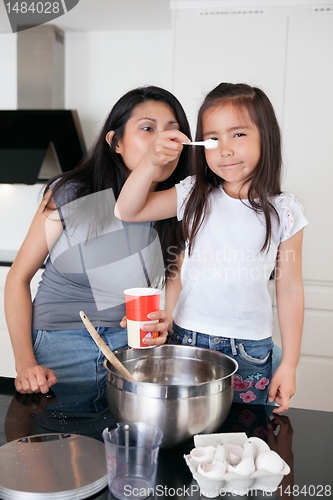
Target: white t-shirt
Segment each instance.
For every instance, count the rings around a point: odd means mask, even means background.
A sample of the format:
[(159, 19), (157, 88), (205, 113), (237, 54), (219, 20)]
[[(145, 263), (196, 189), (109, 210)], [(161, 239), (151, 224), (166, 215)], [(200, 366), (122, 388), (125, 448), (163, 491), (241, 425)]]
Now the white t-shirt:
[[(260, 252), (265, 239), (266, 229), (264, 215), (255, 213), (249, 206), (248, 200), (241, 200), (229, 197), (221, 187), (210, 195), (208, 213), (195, 239), (190, 257), (186, 248), (181, 274), (182, 288), (173, 316), (175, 323), (186, 329), (221, 337), (259, 340), (273, 335), (273, 321), (272, 304), (267, 285), (270, 276), (275, 266), (279, 244), (294, 235), (308, 223), (303, 214), (303, 208), (294, 195), (284, 193), (275, 197), (271, 200), (278, 212), (280, 219), (280, 224), (272, 215), (272, 237), (269, 251)], [(177, 216), (180, 221), (183, 217), (185, 202), (195, 181), (195, 177), (188, 177), (176, 186), (178, 207)]]

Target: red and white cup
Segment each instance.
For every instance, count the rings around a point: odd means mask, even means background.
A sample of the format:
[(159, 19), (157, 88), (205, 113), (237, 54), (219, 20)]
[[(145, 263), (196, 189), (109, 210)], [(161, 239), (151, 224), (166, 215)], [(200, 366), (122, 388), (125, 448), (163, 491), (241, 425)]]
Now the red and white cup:
[(158, 323), (158, 320), (149, 320), (148, 314), (159, 310), (160, 306), (160, 290), (152, 288), (132, 288), (124, 291), (125, 296), (127, 324), (128, 340), (128, 346), (135, 348), (152, 348), (142, 342), (143, 338), (150, 334), (150, 338), (154, 338), (158, 337), (158, 332), (149, 332), (142, 330), (143, 324)]

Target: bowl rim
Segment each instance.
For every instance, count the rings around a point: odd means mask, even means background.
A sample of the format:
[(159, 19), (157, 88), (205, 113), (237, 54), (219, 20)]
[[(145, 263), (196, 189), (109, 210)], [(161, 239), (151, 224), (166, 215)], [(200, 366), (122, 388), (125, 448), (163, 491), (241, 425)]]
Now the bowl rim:
[[(223, 353), (209, 349), (191, 346), (169, 344), (155, 347), (153, 351), (160, 350), (164, 348), (171, 348), (171, 350), (175, 348), (186, 349), (186, 353), (194, 349), (200, 352), (207, 352), (214, 353), (214, 356), (226, 358), (233, 363), (233, 370), (228, 374), (215, 380), (207, 381), (189, 385), (164, 385), (153, 382), (140, 381), (125, 379), (107, 359), (104, 360), (104, 365), (107, 371), (107, 382), (116, 388), (128, 392), (151, 398), (174, 399), (180, 399), (192, 397), (205, 396), (216, 394), (224, 391), (231, 385), (233, 385), (233, 377), (238, 369), (238, 364), (236, 360)], [(152, 349), (147, 350), (137, 350), (133, 352), (142, 352), (143, 357), (151, 357)], [(132, 351), (129, 347), (113, 353), (119, 358), (119, 354), (128, 351)], [(190, 358), (184, 355), (183, 358)], [(168, 356), (159, 356), (163, 358)], [(199, 359), (194, 357), (191, 359)]]

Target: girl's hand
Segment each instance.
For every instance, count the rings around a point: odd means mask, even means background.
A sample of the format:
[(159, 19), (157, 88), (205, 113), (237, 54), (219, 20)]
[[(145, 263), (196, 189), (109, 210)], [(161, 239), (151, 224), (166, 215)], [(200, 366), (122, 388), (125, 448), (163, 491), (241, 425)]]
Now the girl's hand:
[[(148, 345), (157, 346), (161, 345), (165, 343), (167, 338), (168, 332), (169, 321), (167, 319), (167, 314), (165, 310), (160, 310), (149, 314), (149, 319), (154, 320), (159, 320), (159, 323), (148, 323), (143, 325), (143, 330), (146, 331), (148, 336), (150, 332), (158, 332), (159, 336), (154, 338), (148, 337), (144, 337), (143, 342)], [(121, 327), (126, 328), (127, 324), (127, 319), (125, 315), (121, 320), (120, 325)]]
[(274, 399), (279, 406), (279, 408), (274, 409), (272, 413), (281, 413), (285, 411), (289, 408), (289, 402), (291, 398), (295, 393), (296, 387), (296, 368), (292, 367), (286, 366), (281, 363), (272, 378), (269, 393), (269, 400), (271, 403)]
[(190, 139), (184, 134), (178, 130), (173, 129), (171, 130), (165, 131), (158, 134), (152, 143), (145, 156), (149, 163), (150, 163), (156, 167), (162, 167), (178, 158), (183, 148), (182, 142), (190, 143)]
[(176, 187), (157, 192), (153, 192), (158, 183), (166, 180), (174, 171), (177, 166), (179, 156), (183, 148), (182, 142), (190, 142), (188, 138), (182, 132), (173, 129), (157, 133), (148, 145), (144, 155), (128, 177), (120, 193), (115, 206), (114, 213), (117, 218), (127, 222), (140, 222), (160, 220), (176, 216), (177, 212), (177, 198)]
[(37, 364), (28, 367), (21, 371), (17, 376), (15, 380), (15, 386), (17, 391), (22, 394), (26, 394), (39, 393), (45, 394), (49, 391), (50, 387), (57, 383), (57, 379), (53, 371), (43, 366)]

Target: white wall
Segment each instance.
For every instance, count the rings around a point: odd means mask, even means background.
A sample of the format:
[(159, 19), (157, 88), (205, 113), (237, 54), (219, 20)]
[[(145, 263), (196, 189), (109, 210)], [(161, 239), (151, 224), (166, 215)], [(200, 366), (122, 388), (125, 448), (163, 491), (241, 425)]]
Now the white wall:
[(305, 207), (308, 215), (309, 225), (304, 235), (305, 250), (303, 267), (305, 280), (322, 281), (333, 284), (333, 265), (332, 261), (333, 235), (331, 192), (333, 181), (333, 123), (332, 119), (333, 107), (333, 60), (331, 56), (333, 49), (333, 12), (329, 14), (306, 14), (289, 16), (289, 25), (288, 56), (286, 63), (284, 118), (283, 126), (285, 141), (286, 174), (284, 184), (291, 191), (295, 191)]
[(124, 32), (94, 32), (82, 33), (66, 32), (66, 89), (65, 96), (66, 108), (78, 109), (88, 147), (90, 146), (98, 133), (114, 103), (127, 91), (138, 86), (150, 84), (160, 86), (170, 90), (172, 85), (172, 31), (128, 31)]
[(207, 16), (199, 17), (198, 9), (177, 12), (175, 22), (174, 92), (183, 104), (190, 119), (193, 130), (195, 130), (197, 111), (206, 94), (221, 82), (244, 82), (261, 87), (269, 95), (276, 110), (278, 117), (282, 119), (284, 70), (288, 20), (286, 15), (277, 14), (257, 15), (228, 15)]

